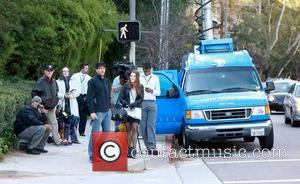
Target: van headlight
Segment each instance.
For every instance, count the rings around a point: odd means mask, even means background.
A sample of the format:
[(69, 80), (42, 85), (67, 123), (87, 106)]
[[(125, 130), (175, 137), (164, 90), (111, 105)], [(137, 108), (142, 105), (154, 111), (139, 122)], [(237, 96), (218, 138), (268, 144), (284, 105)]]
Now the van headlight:
[(203, 111), (201, 110), (187, 110), (186, 113), (186, 118), (189, 119), (204, 119)]
[(275, 99), (274, 95), (269, 95), (268, 97), (268, 101), (271, 102), (273, 102)]
[(255, 107), (254, 106), (253, 111), (252, 115), (269, 115), (270, 113), (270, 111), (269, 106), (256, 106), (258, 107)]

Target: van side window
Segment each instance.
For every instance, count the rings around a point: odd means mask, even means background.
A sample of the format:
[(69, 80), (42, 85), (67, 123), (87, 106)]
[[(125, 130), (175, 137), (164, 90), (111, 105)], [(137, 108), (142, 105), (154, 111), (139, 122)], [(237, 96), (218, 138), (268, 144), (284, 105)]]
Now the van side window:
[(172, 89), (173, 84), (167, 77), (162, 74), (155, 74), (159, 77), (160, 85), (161, 92), (160, 96), (157, 97), (160, 98), (167, 98), (167, 92), (171, 87)]

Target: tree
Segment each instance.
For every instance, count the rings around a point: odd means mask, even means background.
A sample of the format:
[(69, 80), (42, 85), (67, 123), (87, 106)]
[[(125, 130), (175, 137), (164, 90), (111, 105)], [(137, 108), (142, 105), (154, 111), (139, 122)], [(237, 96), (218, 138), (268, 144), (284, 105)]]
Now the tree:
[(69, 66), (72, 71), (77, 71), (82, 61), (86, 62), (93, 65), (98, 61), (99, 47), (99, 39), (103, 40), (102, 52), (108, 51), (108, 46), (114, 39), (114, 34), (103, 34), (102, 29), (107, 28), (114, 28), (117, 22), (123, 15), (118, 12), (114, 3), (110, 0), (91, 0), (87, 1), (79, 0), (24, 0), (20, 1), (0, 0), (0, 14), (1, 22), (0, 45), (0, 71), (3, 76), (15, 76), (28, 79), (35, 79), (40, 76), (44, 63), (52, 63), (59, 69), (65, 66)]
[(241, 17), (238, 23), (232, 27), (233, 35), (238, 47), (247, 49), (251, 54), (260, 73), (263, 78), (274, 77), (284, 77), (299, 78), (300, 74), (294, 64), (298, 62), (300, 38), (299, 34), (300, 32), (300, 14), (299, 12), (300, 2), (295, 0), (279, 0), (273, 1), (270, 0), (266, 1), (257, 1), (262, 4), (258, 12), (255, 6), (246, 6), (239, 11), (240, 17)]

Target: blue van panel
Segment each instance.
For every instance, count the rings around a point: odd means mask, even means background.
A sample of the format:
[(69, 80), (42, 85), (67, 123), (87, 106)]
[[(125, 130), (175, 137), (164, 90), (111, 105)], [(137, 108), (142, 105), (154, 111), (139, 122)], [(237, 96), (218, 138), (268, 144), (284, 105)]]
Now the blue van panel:
[(174, 82), (176, 83), (174, 84), (178, 84), (178, 76), (177, 72), (178, 74), (177, 70), (161, 70), (159, 71), (155, 71), (153, 72), (154, 74), (159, 73), (163, 73), (165, 75)]
[(169, 122), (171, 123), (167, 123), (163, 124), (164, 123), (158, 124), (156, 126), (156, 134), (180, 134), (182, 131), (182, 122)]
[[(156, 102), (157, 106), (156, 131), (157, 134), (161, 134), (180, 133), (181, 131), (183, 117), (182, 113), (185, 112), (184, 109), (184, 96), (180, 87), (177, 82), (177, 71), (175, 70), (169, 70), (167, 71), (157, 71), (153, 72), (158, 76), (160, 81), (161, 95), (157, 98)], [(177, 88), (179, 92), (179, 97), (177, 98), (168, 98), (166, 94), (167, 94), (167, 90), (171, 88)]]
[(231, 108), (248, 107), (260, 106), (264, 106), (268, 105), (265, 95), (264, 91), (259, 91), (255, 92), (245, 92), (225, 93), (209, 94), (197, 95), (193, 95), (186, 97), (187, 102), (190, 109), (191, 110), (213, 109)]

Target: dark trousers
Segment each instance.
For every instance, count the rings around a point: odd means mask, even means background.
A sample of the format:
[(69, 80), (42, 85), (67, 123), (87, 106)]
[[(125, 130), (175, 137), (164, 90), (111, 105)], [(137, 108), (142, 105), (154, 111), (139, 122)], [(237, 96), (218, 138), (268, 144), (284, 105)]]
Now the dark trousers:
[(78, 117), (76, 117), (72, 115), (72, 116), (69, 117), (66, 121), (64, 125), (64, 139), (69, 141), (69, 135), (71, 138), (71, 142), (74, 143), (74, 142), (78, 142), (78, 139), (76, 133), (76, 129), (78, 121)]
[(81, 95), (77, 97), (78, 106), (79, 110), (80, 119), (79, 124), (79, 134), (81, 135), (85, 134), (85, 131), (87, 119), (88, 112), (87, 111), (87, 105), (85, 101), (86, 97), (86, 95)]

